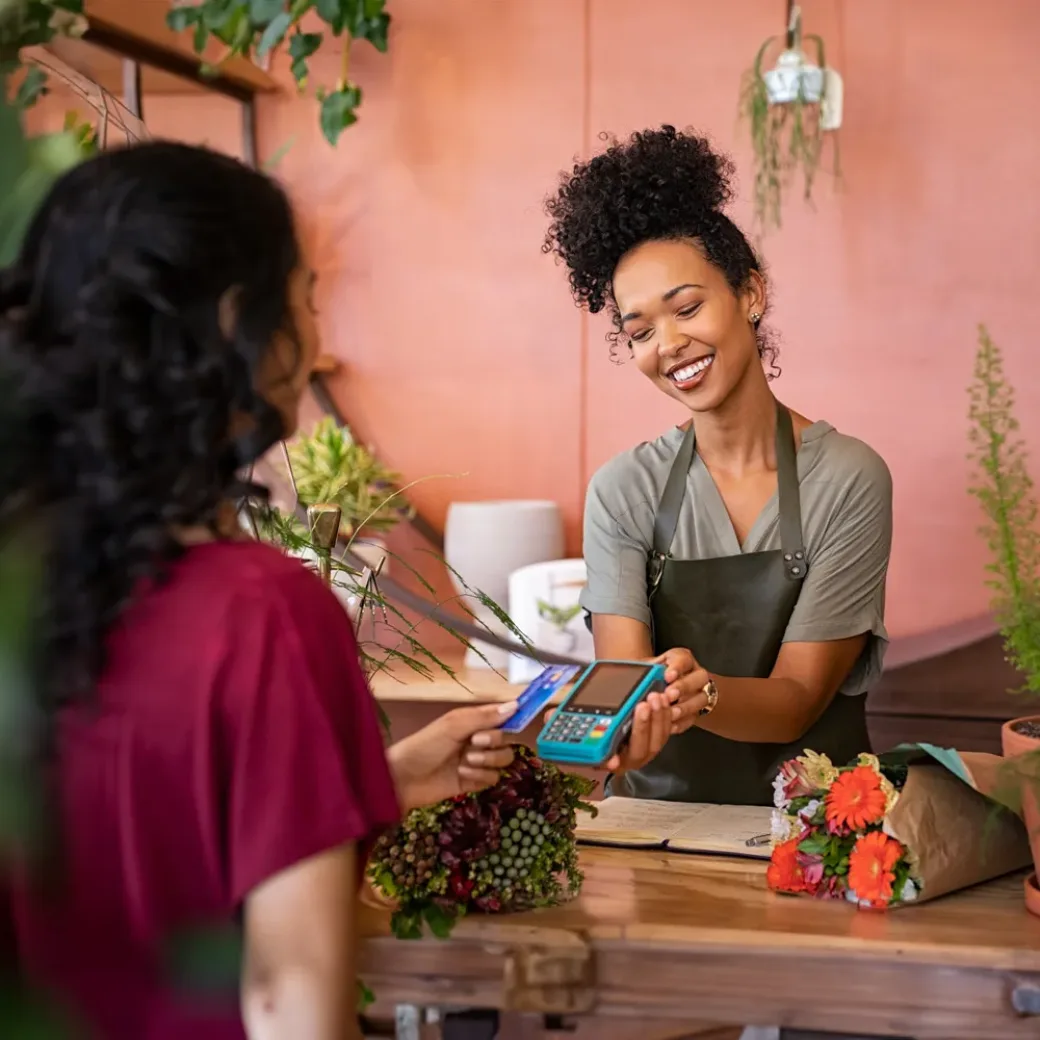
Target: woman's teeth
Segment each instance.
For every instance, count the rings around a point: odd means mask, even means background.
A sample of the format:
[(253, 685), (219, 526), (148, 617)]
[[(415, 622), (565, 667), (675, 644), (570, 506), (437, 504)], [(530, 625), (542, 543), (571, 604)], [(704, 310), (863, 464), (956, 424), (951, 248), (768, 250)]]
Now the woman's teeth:
[(687, 366), (673, 371), (669, 373), (669, 378), (677, 383), (681, 383), (688, 382), (698, 376), (712, 364), (713, 359), (713, 355), (700, 359)]

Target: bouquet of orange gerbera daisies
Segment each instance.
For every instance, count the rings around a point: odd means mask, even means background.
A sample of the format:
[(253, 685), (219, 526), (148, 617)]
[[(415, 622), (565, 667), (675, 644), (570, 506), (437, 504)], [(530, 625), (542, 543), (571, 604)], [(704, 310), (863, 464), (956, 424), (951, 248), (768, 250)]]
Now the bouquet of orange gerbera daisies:
[(907, 848), (884, 830), (885, 816), (895, 803), (908, 771), (905, 765), (885, 768), (876, 756), (864, 754), (848, 766), (836, 768), (827, 757), (809, 751), (783, 765), (774, 784), (773, 853), (766, 877), (774, 891), (828, 898), (844, 898), (864, 908), (884, 908), (895, 902), (910, 902), (917, 898), (920, 886), (914, 877)]
[(838, 768), (825, 756), (809, 751), (783, 764), (774, 782), (773, 848), (766, 879), (773, 891), (849, 901), (862, 908), (882, 909), (938, 896), (1025, 866), (1029, 860), (1028, 841), (1020, 819), (996, 804), (992, 778), (1001, 760), (995, 756), (957, 752), (922, 744), (904, 746), (883, 756), (863, 754), (849, 764)]

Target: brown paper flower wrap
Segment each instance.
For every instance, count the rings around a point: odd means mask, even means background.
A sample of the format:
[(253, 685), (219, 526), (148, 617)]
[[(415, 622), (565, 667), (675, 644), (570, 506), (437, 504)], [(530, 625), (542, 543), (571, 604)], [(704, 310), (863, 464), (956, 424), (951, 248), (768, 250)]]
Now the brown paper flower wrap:
[(960, 753), (926, 744), (905, 745), (883, 756), (863, 755), (845, 767), (835, 767), (827, 758), (809, 751), (783, 765), (776, 779), (772, 858), (767, 875), (769, 886), (777, 892), (847, 900), (862, 908), (881, 909), (927, 900), (1022, 869), (1031, 861), (1028, 840), (1022, 819), (1000, 802), (1002, 758), (980, 753)]

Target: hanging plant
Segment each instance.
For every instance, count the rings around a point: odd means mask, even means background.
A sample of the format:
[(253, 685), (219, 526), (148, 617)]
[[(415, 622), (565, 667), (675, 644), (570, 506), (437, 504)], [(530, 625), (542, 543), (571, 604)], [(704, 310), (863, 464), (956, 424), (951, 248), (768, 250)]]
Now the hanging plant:
[[(801, 172), (805, 200), (811, 202), (813, 187), (822, 162), (827, 132), (831, 132), (834, 177), (840, 177), (838, 142), (835, 132), (840, 125), (842, 112), (842, 81), (839, 74), (826, 66), (824, 42), (819, 35), (802, 36), (800, 7), (789, 2), (787, 41), (773, 69), (763, 70), (765, 56), (780, 38), (770, 36), (759, 48), (752, 66), (743, 76), (739, 111), (750, 127), (755, 166), (754, 199), (755, 220), (761, 232), (780, 227), (783, 195), (795, 174)], [(816, 62), (811, 61), (803, 49), (803, 43), (814, 47)]]
[[(339, 77), (334, 86), (319, 85), (316, 92), (320, 107), (321, 130), (330, 144), (336, 145), (343, 131), (357, 121), (357, 111), (362, 99), (362, 90), (349, 79), (349, 62), (352, 42), (365, 39), (380, 52), (387, 51), (390, 16), (385, 11), (385, 0), (198, 0), (176, 6), (167, 16), (168, 25), (176, 32), (192, 30), (195, 51), (201, 55), (213, 37), (227, 48), (225, 59), (236, 56), (263, 61), (281, 49), (286, 50), (291, 61), (292, 74), (301, 91), (307, 87), (310, 73), (309, 61), (328, 41), (329, 35), (343, 42)], [(313, 13), (326, 28), (318, 32), (304, 31), (301, 22)]]

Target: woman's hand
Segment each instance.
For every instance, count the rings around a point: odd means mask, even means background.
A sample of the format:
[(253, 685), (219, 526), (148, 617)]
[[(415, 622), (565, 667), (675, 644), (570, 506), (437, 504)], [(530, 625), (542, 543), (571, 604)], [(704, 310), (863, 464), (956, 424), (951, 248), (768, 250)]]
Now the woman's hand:
[(620, 774), (643, 767), (659, 754), (671, 736), (685, 731), (696, 724), (700, 711), (707, 705), (707, 695), (702, 691), (711, 676), (699, 666), (688, 649), (672, 649), (655, 658), (653, 662), (665, 665), (666, 689), (661, 693), (652, 693), (635, 709), (632, 728), (629, 738), (618, 754), (606, 762), (605, 769), (611, 773)]
[(386, 753), (403, 810), (432, 804), (466, 793), (480, 790), (497, 782), (500, 772), (512, 762), (513, 754), (508, 735), (497, 728), (516, 710), (516, 703), (459, 708), (446, 713), (416, 733), (392, 745)]

